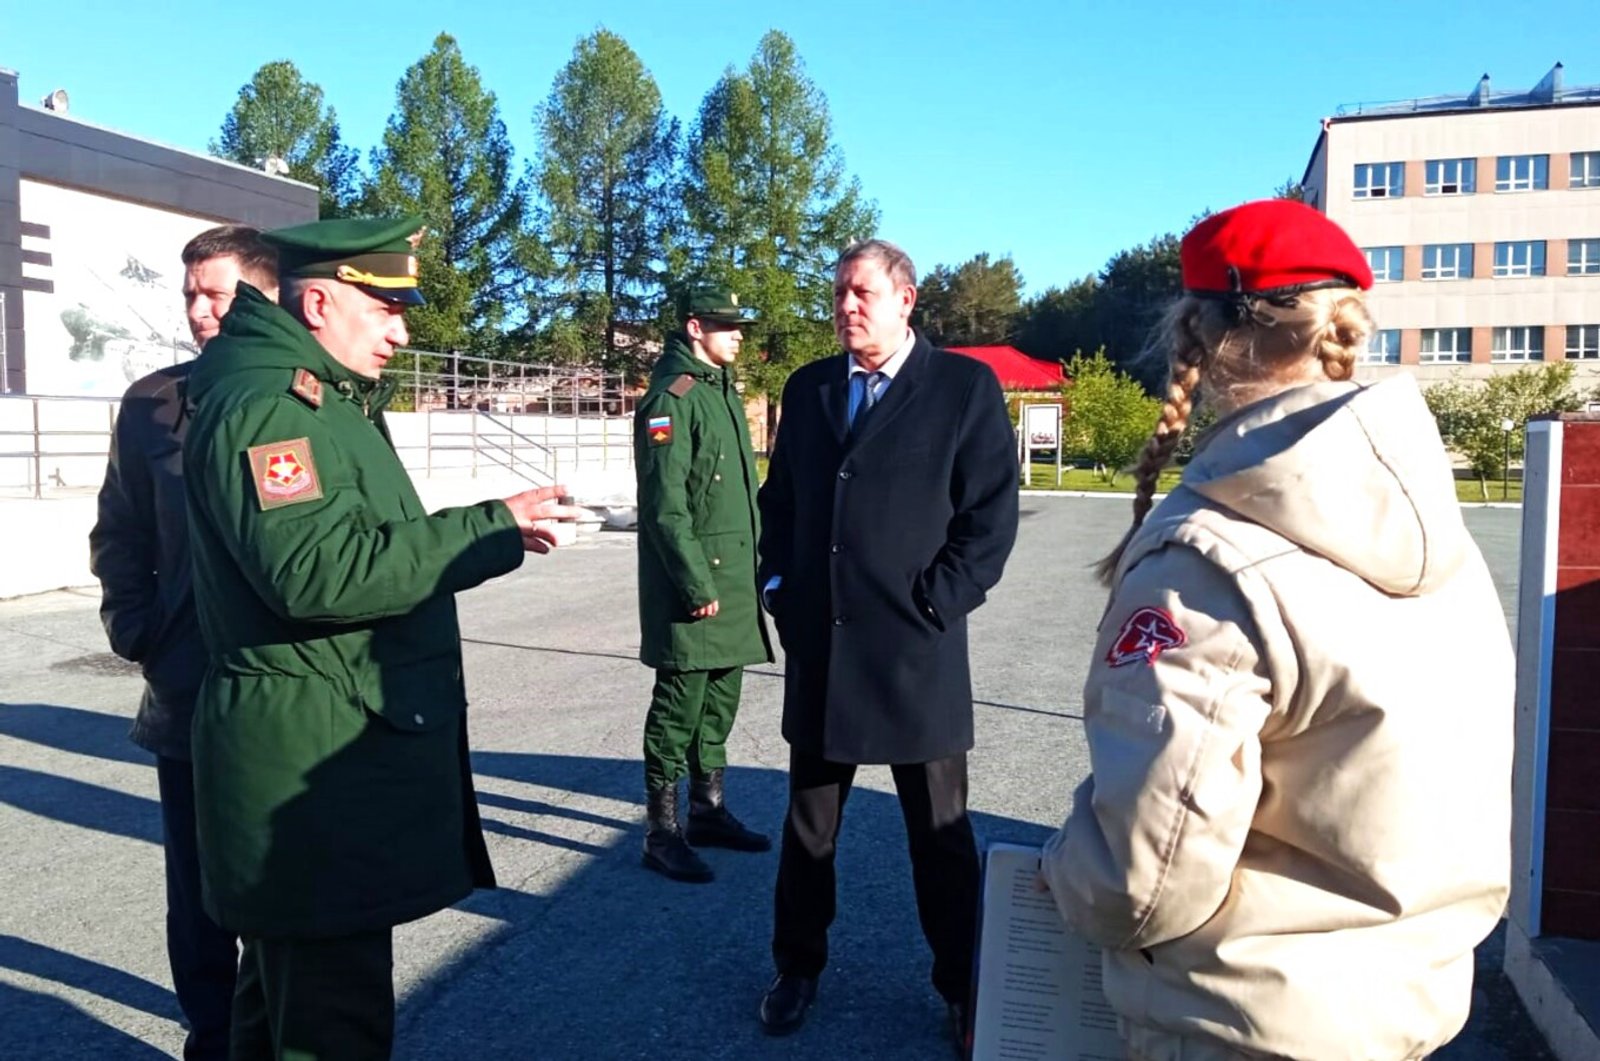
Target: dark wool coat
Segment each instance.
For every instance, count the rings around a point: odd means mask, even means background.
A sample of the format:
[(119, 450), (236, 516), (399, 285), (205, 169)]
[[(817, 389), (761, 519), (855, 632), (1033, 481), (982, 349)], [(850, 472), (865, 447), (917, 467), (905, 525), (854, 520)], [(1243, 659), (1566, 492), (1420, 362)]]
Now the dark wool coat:
[(763, 522), (760, 574), (783, 579), (771, 598), (773, 618), (787, 655), (783, 732), (792, 745), (830, 760), (851, 763), (918, 763), (962, 753), (974, 744), (966, 619), (999, 580), (1016, 536), (1018, 519), (1017, 464), (1012, 429), (997, 378), (985, 364), (936, 349), (921, 335), (882, 398), (853, 432), (848, 427), (848, 356), (836, 356), (801, 367), (788, 380), (768, 477), (758, 496)]

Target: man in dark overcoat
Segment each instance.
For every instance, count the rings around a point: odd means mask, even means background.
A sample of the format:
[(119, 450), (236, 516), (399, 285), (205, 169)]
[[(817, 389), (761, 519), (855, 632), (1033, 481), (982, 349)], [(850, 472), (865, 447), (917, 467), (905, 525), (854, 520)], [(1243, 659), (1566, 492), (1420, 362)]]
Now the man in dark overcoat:
[(787, 656), (782, 733), (791, 745), (790, 795), (776, 889), (773, 952), (777, 973), (760, 1006), (762, 1024), (771, 1034), (786, 1034), (801, 1025), (827, 960), (827, 932), (835, 913), (834, 851), (844, 805), (858, 764), (890, 764), (906, 825), (920, 920), (934, 956), (932, 980), (949, 1005), (955, 1034), (965, 1036), (979, 886), (979, 859), (967, 811), (966, 752), (974, 745), (966, 618), (999, 580), (1015, 539), (1018, 519), (1017, 467), (1011, 426), (997, 378), (986, 365), (933, 347), (908, 326), (916, 295), (914, 267), (902, 249), (873, 239), (848, 249), (835, 269), (835, 330), (844, 353), (797, 369), (784, 389), (777, 442), (759, 499), (763, 527), (759, 570), (764, 597)]
[[(183, 1052), (184, 1061), (222, 1061), (228, 1054), (230, 1016), (238, 963), (238, 940), (208, 917), (202, 903), (190, 737), (194, 703), (207, 660), (193, 600), (182, 448), (189, 422), (185, 408), (187, 384), (195, 363), (188, 360), (151, 373), (132, 384), (120, 402), (98, 506), (98, 519), (90, 534), (91, 567), (102, 586), (101, 617), (114, 653), (140, 665), (146, 686), (129, 737), (155, 756), (165, 865), (167, 951), (175, 994), (188, 1026)], [(196, 348), (202, 350), (218, 332), (242, 279), (273, 300), (277, 291), (277, 254), (254, 227), (227, 225), (206, 229), (183, 247), (185, 314)]]

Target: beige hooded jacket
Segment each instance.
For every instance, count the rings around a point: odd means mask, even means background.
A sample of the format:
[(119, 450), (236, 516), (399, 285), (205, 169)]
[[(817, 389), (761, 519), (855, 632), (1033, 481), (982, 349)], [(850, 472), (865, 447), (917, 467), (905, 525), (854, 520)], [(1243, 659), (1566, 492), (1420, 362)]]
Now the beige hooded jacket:
[(1117, 575), (1083, 695), (1092, 768), (1062, 829), (1046, 847), (1043, 871), (1066, 922), (1105, 948), (1105, 987), (1133, 1054), (1161, 1061), (1267, 1056), (1328, 1061), (1393, 1061), (1424, 1057), (1459, 1032), (1469, 1009), (1474, 949), (1500, 917), (1508, 889), (1513, 663), (1506, 621), (1483, 559), (1463, 524), (1443, 446), (1413, 380), (1404, 377), (1371, 386), (1332, 382), (1295, 388), (1243, 408), (1221, 422), (1131, 544)]

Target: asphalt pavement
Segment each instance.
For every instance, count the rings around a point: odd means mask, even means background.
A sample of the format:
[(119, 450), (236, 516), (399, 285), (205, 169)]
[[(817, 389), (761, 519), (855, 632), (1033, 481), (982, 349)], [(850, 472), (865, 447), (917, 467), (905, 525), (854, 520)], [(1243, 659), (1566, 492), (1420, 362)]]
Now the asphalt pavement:
[[(652, 674), (638, 662), (633, 533), (601, 531), (460, 597), (480, 807), (501, 886), (396, 932), (399, 1059), (782, 1058), (946, 1059), (952, 1057), (915, 912), (900, 815), (887, 768), (864, 768), (848, 804), (839, 855), (839, 916), (831, 937), (831, 961), (808, 1025), (789, 1040), (762, 1036), (755, 1009), (771, 975), (768, 938), (777, 855), (705, 851), (719, 878), (705, 887), (670, 882), (639, 867), (643, 806), (640, 728)], [(152, 759), (125, 739), (141, 686), (136, 672), (107, 653), (94, 591), (65, 591), (0, 602), (0, 1058), (153, 1058), (179, 1055), (183, 1033), (164, 958), (160, 825)], [(1079, 719), (1079, 692), (1104, 597), (1088, 568), (1126, 526), (1126, 499), (1023, 497), (1022, 535), (1005, 579), (971, 627), (978, 741), (970, 761), (971, 803), (981, 837), (1038, 843), (1056, 827), (1088, 765)], [(779, 733), (782, 659), (748, 670), (741, 716), (730, 743), (729, 804), (749, 824), (777, 834), (784, 806), (787, 748)], [(1498, 937), (1481, 947), (1472, 1023), (1440, 1061), (1534, 1061), (1548, 1056), (1499, 969)], [(1468, 509), (1468, 522), (1488, 557), (1507, 608), (1513, 609), (1519, 512), (1511, 509)]]

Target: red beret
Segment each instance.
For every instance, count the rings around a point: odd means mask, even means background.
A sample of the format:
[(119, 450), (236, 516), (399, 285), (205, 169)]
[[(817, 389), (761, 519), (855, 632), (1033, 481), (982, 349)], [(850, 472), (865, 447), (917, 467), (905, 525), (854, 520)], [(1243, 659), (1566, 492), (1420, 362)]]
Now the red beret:
[(1188, 291), (1203, 293), (1242, 292), (1266, 294), (1307, 285), (1370, 288), (1374, 278), (1364, 254), (1340, 227), (1316, 209), (1291, 200), (1272, 199), (1246, 203), (1203, 219), (1183, 238), (1180, 249), (1183, 287)]

